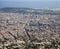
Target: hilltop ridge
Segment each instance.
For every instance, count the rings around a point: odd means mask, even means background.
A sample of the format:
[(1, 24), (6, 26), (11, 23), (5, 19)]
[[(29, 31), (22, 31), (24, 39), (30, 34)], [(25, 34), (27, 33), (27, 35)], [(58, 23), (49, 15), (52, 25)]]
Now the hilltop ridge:
[(50, 8), (46, 9), (42, 8), (41, 9), (33, 8), (19, 8), (9, 7), (5, 7), (7, 8), (2, 8), (1, 7), (0, 12), (5, 13), (3, 12), (8, 13), (16, 13), (29, 14), (33, 14), (46, 15), (60, 15), (60, 9), (59, 8), (53, 9), (48, 9)]

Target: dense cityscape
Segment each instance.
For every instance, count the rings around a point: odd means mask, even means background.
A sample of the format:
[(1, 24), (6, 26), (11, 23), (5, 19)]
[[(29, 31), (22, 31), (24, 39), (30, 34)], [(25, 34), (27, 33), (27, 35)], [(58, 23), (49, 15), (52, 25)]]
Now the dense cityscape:
[(40, 9), (26, 8), (3, 8), (1, 9), (0, 10), (0, 49), (60, 49), (60, 9)]

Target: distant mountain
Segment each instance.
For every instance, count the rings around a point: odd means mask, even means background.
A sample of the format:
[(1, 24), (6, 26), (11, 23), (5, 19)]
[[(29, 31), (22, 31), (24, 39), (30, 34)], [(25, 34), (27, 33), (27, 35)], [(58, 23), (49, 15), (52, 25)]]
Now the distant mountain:
[(13, 13), (18, 13), (27, 14), (31, 13), (29, 14), (35, 14), (46, 15), (50, 15), (48, 14), (53, 15), (60, 15), (60, 9), (39, 9), (27, 8), (2, 8), (1, 7), (0, 12)]

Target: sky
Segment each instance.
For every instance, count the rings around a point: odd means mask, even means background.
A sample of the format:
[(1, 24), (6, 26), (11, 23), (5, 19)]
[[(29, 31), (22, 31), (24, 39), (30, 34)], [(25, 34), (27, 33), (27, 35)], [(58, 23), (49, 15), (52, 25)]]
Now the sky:
[(0, 8), (9, 7), (20, 7), (33, 8), (60, 8), (60, 0), (0, 0)]
[(60, 0), (0, 0), (1, 1), (60, 1)]

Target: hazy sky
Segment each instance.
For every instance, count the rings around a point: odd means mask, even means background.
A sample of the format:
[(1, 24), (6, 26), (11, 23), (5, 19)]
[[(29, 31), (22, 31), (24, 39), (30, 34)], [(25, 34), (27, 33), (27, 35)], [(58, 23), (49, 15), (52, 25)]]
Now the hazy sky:
[(60, 0), (0, 0), (0, 8), (9, 7), (21, 7), (34, 8), (60, 8)]
[(0, 0), (1, 1), (60, 1), (60, 0)]

